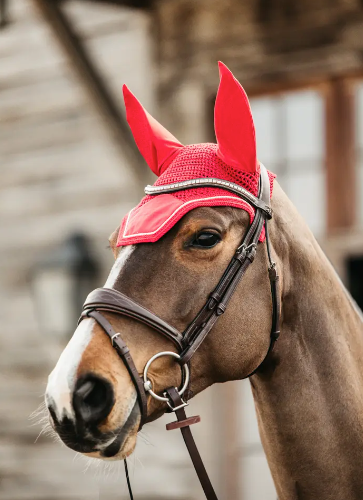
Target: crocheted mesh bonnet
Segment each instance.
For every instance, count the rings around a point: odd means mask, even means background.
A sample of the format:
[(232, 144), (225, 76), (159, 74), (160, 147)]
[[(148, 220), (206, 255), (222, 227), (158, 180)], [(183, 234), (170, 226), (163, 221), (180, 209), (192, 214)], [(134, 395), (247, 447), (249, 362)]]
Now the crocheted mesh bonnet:
[[(218, 144), (207, 143), (184, 146), (152, 117), (147, 112), (127, 88), (123, 88), (128, 121), (137, 145), (149, 166), (158, 177), (154, 185), (159, 186), (194, 179), (211, 177), (226, 180), (238, 184), (257, 197), (260, 168), (256, 155), (255, 131), (251, 112), (247, 97), (242, 87), (229, 70), (223, 64), (219, 63), (221, 79), (215, 106), (215, 129)], [(254, 208), (235, 194), (220, 188), (206, 187), (179, 190), (169, 194), (149, 195), (144, 197), (139, 204), (126, 215), (122, 221), (118, 237), (117, 246), (122, 246), (140, 243), (155, 242), (165, 234), (189, 211), (201, 206), (228, 206), (243, 209), (248, 213), (252, 223), (255, 212)], [(268, 172), (270, 181), (270, 196), (272, 196), (274, 174)], [(262, 231), (260, 241), (264, 241), (264, 231)]]

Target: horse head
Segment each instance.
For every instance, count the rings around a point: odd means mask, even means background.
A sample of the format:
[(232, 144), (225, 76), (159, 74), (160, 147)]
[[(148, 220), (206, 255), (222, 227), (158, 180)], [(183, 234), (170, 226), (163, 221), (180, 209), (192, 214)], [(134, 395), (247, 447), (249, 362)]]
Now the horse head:
[[(128, 297), (156, 315), (178, 332), (184, 332), (201, 310), (228, 267), (255, 217), (255, 211), (248, 201), (220, 186), (197, 186), (193, 189), (179, 190), (156, 196), (149, 194), (123, 221), (110, 237), (110, 244), (115, 260), (105, 286)], [(141, 413), (137, 390), (128, 371), (101, 325), (86, 313), (49, 377), (46, 399), (52, 425), (66, 445), (89, 456), (118, 459), (128, 456), (134, 450), (141, 419)], [(147, 113), (126, 87), (124, 93), (128, 121), (139, 149), (149, 166), (159, 177), (156, 187), (197, 178), (217, 178), (242, 186), (254, 196), (258, 194), (260, 170), (256, 155), (255, 131), (247, 97), (241, 86), (226, 67), (220, 63), (220, 84), (215, 106), (215, 128), (217, 144), (183, 145)], [(188, 362), (191, 379), (187, 390), (189, 399), (214, 383), (244, 378), (260, 365), (269, 350), (272, 312), (270, 286), (267, 275), (268, 259), (264, 246), (264, 230), (261, 223), (258, 246), (253, 263), (235, 289), (228, 306)], [(178, 353), (178, 346), (149, 325), (132, 317), (104, 310), (102, 314), (128, 347), (137, 371), (141, 375), (148, 361), (156, 354), (166, 351)], [(167, 387), (181, 387), (183, 370), (172, 356), (161, 356), (150, 365), (147, 375), (154, 393), (161, 396)], [(167, 402), (148, 397), (146, 422), (160, 417), (168, 408)]]

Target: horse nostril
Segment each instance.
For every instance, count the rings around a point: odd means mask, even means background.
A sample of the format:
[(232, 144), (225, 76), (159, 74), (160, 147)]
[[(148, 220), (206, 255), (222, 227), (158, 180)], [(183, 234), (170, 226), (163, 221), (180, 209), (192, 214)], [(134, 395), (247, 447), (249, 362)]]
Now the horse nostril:
[(97, 424), (107, 417), (111, 410), (114, 404), (114, 394), (112, 386), (109, 382), (102, 378), (94, 375), (88, 375), (78, 380), (73, 396), (73, 405), (77, 418), (77, 420), (85, 424)]

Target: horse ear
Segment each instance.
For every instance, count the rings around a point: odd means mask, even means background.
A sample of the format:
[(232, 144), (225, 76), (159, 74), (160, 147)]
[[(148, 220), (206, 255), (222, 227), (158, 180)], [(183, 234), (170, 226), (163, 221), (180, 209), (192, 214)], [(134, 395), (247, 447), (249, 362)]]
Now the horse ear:
[(151, 169), (159, 177), (166, 169), (170, 163), (173, 157), (183, 146), (177, 139), (160, 124), (147, 112), (125, 84), (123, 90), (127, 120), (131, 129), (134, 139), (140, 152)]
[(214, 113), (215, 127), (215, 132), (218, 145), (217, 156), (227, 164), (246, 172), (254, 173), (257, 169), (257, 160), (255, 130), (251, 110), (247, 96), (243, 88), (230, 71), (223, 63), (219, 62), (220, 82), (216, 100)]

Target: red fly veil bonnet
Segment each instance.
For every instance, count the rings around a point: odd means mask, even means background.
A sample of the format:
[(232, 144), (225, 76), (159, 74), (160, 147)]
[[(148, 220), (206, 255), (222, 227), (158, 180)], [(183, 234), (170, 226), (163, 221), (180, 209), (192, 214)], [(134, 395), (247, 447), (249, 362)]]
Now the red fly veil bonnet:
[[(217, 144), (207, 143), (184, 146), (146, 111), (125, 85), (123, 90), (128, 122), (139, 150), (152, 171), (159, 177), (153, 186), (161, 186), (194, 179), (209, 178), (219, 179), (240, 185), (257, 197), (260, 168), (256, 154), (255, 128), (247, 96), (243, 88), (224, 64), (219, 63), (220, 83), (216, 100), (214, 118)], [(171, 193), (145, 196), (137, 206), (129, 212), (122, 221), (118, 237), (117, 246), (157, 241), (166, 233), (188, 212), (196, 207), (207, 206), (228, 206), (243, 209), (249, 213), (251, 223), (254, 217), (254, 208), (239, 196), (224, 189), (207, 186), (181, 190)], [(271, 195), (274, 175), (269, 173)], [(264, 230), (259, 239), (264, 240)]]

